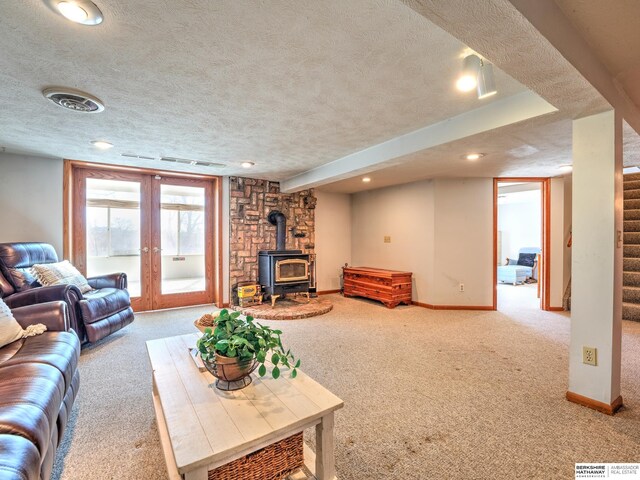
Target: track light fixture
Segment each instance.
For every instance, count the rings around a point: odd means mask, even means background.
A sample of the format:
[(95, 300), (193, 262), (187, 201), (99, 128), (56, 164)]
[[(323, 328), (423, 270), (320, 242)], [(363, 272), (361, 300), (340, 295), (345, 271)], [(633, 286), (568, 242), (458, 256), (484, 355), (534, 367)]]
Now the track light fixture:
[(477, 88), (478, 99), (489, 97), (497, 93), (492, 64), (486, 62), (476, 55), (472, 54), (464, 57), (462, 71), (456, 82), (456, 86), (460, 91), (467, 92)]
[(456, 87), (461, 91), (466, 92), (473, 90), (477, 85), (481, 62), (480, 58), (477, 55), (473, 54), (464, 58), (462, 72), (456, 83)]
[(478, 80), (477, 89), (478, 99), (482, 99), (496, 94), (497, 90), (495, 86), (495, 80), (493, 72), (493, 68), (492, 64), (483, 62), (481, 59), (481, 66), (478, 75)]

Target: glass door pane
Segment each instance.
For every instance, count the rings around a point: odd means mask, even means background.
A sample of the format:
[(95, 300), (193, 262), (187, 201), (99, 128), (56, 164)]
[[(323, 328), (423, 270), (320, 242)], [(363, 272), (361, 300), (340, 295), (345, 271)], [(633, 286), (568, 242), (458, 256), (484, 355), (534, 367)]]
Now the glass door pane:
[(174, 294), (192, 292), (201, 292), (207, 289), (205, 270), (205, 232), (206, 228), (205, 219), (205, 188), (199, 187), (165, 184), (161, 184), (160, 213), (161, 294)]
[(128, 289), (131, 297), (141, 297), (141, 260), (140, 256), (141, 234), (140, 199), (141, 182), (86, 178), (86, 255), (87, 277), (95, 276), (119, 272), (126, 272), (128, 280)]

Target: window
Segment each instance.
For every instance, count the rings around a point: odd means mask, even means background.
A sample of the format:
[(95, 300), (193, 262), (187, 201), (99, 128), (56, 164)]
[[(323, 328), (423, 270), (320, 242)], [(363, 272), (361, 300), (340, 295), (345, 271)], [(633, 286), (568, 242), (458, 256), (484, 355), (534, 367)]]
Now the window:
[(139, 232), (140, 214), (139, 209), (131, 209), (93, 206), (87, 208), (87, 223), (88, 235), (87, 254), (91, 257), (102, 257), (139, 255), (140, 244)]
[(205, 245), (204, 189), (195, 187), (163, 185), (161, 197), (161, 230), (163, 255), (179, 256), (194, 255), (204, 255)]
[(140, 249), (140, 197), (139, 184), (132, 182), (92, 179), (87, 179), (87, 205), (86, 210), (87, 232), (87, 256), (92, 257), (106, 257), (139, 255)]
[(204, 220), (202, 211), (178, 210), (170, 210), (162, 208), (162, 238), (163, 254), (168, 255), (204, 255)]

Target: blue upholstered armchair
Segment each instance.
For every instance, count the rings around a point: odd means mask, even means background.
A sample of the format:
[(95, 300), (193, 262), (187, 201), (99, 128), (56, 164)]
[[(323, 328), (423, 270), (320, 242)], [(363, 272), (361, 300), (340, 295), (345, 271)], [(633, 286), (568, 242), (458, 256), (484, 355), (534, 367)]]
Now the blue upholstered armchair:
[(513, 259), (507, 258), (507, 264), (498, 267), (498, 282), (516, 284), (523, 283), (529, 278), (533, 278), (537, 280), (538, 272), (537, 255), (541, 253), (541, 249), (537, 247), (526, 247), (520, 249), (518, 259)]

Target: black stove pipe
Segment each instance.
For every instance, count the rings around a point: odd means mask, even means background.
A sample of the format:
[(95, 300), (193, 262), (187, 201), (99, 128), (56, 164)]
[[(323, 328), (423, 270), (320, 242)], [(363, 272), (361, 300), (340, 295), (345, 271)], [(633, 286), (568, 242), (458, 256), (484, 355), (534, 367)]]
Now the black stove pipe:
[(286, 219), (285, 215), (281, 212), (277, 210), (272, 210), (268, 215), (268, 220), (271, 224), (276, 226), (276, 249), (280, 251), (286, 250)]

